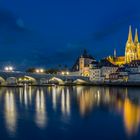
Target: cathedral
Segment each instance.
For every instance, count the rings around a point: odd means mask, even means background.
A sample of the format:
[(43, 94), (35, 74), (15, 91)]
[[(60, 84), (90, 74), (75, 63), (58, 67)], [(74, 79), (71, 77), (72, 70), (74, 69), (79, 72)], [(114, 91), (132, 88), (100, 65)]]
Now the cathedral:
[(117, 57), (116, 55), (116, 51), (114, 51), (114, 56), (112, 56), (114, 57), (110, 56), (106, 58), (112, 63), (116, 65), (120, 65), (118, 66), (122, 65), (131, 63), (131, 62), (136, 60), (140, 60), (140, 45), (138, 37), (138, 32), (136, 28), (135, 32), (135, 36), (133, 41), (131, 26), (130, 25), (129, 30), (128, 37), (125, 48), (125, 56), (121, 56)]
[(129, 30), (128, 39), (126, 43), (125, 54), (125, 63), (129, 63), (133, 60), (140, 60), (140, 44), (138, 38), (138, 33), (136, 28), (134, 41), (133, 41), (131, 27), (130, 25)]

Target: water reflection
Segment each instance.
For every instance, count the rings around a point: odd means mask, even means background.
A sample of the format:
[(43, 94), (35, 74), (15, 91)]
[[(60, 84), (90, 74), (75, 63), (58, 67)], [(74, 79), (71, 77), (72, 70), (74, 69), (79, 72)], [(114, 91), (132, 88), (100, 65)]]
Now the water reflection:
[[(86, 88), (82, 90), (80, 94), (78, 92), (77, 95), (78, 93), (77, 99), (78, 97), (79, 106), (81, 115), (84, 116), (90, 113), (95, 108), (102, 106), (106, 107), (114, 112), (114, 111), (117, 112), (122, 115), (124, 122), (125, 131), (129, 136), (138, 132), (138, 129), (140, 125), (140, 105), (137, 103), (128, 98), (128, 93), (127, 89), (123, 88), (122, 89), (104, 88), (96, 88), (91, 90)], [(140, 97), (136, 97), (137, 100), (140, 100)]]
[(52, 99), (53, 109), (56, 110), (57, 104), (57, 95), (56, 88), (54, 87), (52, 87)]
[(140, 106), (138, 106), (133, 103), (127, 98), (126, 98), (124, 102), (123, 109), (123, 113), (124, 121), (125, 129), (127, 133), (127, 134), (132, 135), (132, 134), (137, 132), (138, 130), (138, 128), (140, 124)]
[[(4, 88), (0, 90), (0, 98), (1, 104), (4, 103), (4, 113), (5, 125), (7, 130), (10, 134), (14, 134), (17, 130), (18, 123), (17, 118), (17, 114), (19, 118), (22, 113), (24, 114), (28, 113), (30, 117), (33, 117), (35, 125), (39, 128), (46, 128), (48, 125), (48, 117), (51, 119), (53, 116), (53, 112), (58, 115), (54, 117), (64, 116), (66, 118), (72, 118), (77, 113), (80, 119), (86, 116), (94, 115), (96, 110), (100, 111), (103, 109), (108, 113), (117, 113), (116, 117), (121, 116), (123, 124), (125, 131), (128, 136), (132, 136), (133, 134), (137, 134), (139, 129), (140, 123), (140, 98), (139, 91), (140, 89), (122, 88), (95, 87), (57, 87), (48, 87), (43, 88), (39, 87), (29, 87), (19, 88), (15, 90), (14, 88)], [(18, 114), (17, 110), (19, 111)], [(51, 115), (51, 117), (48, 116)], [(70, 119), (67, 120), (70, 121)]]
[(17, 116), (16, 106), (14, 94), (13, 94), (12, 90), (6, 90), (5, 97), (5, 110), (4, 108), (5, 119), (6, 127), (8, 131), (10, 134), (14, 134), (16, 131)]
[(63, 115), (65, 115), (69, 116), (70, 114), (70, 100), (69, 89), (66, 89), (66, 93), (64, 89), (62, 89), (61, 98), (61, 110)]
[(46, 114), (47, 116), (46, 111), (46, 105), (45, 100), (44, 93), (42, 89), (38, 89), (36, 93), (35, 106), (36, 110), (36, 114), (35, 121), (38, 127), (43, 128), (46, 126), (47, 117)]

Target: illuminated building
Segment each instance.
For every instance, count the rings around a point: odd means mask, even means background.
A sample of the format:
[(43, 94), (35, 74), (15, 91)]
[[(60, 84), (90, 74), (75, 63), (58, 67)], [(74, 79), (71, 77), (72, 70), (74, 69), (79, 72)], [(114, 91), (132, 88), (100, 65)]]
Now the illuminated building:
[(72, 70), (73, 72), (78, 71), (79, 71), (80, 75), (88, 77), (90, 74), (90, 70), (93, 66), (95, 62), (96, 64), (96, 61), (92, 56), (88, 54), (86, 50), (84, 50), (83, 54), (79, 57), (78, 58), (76, 61), (76, 62), (72, 68)]
[(120, 66), (125, 64), (125, 57), (123, 56), (121, 56), (116, 57), (112, 56), (114, 57), (110, 56), (106, 58), (112, 63), (112, 64)]
[(138, 42), (138, 38), (137, 29), (135, 33), (135, 39), (133, 43), (132, 34), (131, 27), (130, 25), (129, 30), (128, 39), (126, 43), (125, 54), (125, 63), (129, 63), (133, 60), (137, 60), (138, 56), (137, 58), (137, 52)]
[(93, 81), (101, 81), (108, 80), (109, 79), (109, 75), (116, 72), (118, 68), (117, 66), (111, 63), (111, 62), (106, 59), (102, 59), (96, 66), (97, 67), (92, 67), (94, 68), (90, 69), (90, 80)]
[(131, 27), (130, 25), (129, 30), (128, 37), (125, 48), (125, 56), (118, 56), (117, 58), (116, 54), (116, 50), (114, 50), (114, 56), (110, 56), (106, 58), (112, 63), (116, 65), (120, 65), (118, 66), (122, 65), (131, 63), (131, 62), (136, 60), (140, 60), (140, 45), (138, 37), (138, 32), (136, 28), (135, 33), (134, 42), (133, 40)]

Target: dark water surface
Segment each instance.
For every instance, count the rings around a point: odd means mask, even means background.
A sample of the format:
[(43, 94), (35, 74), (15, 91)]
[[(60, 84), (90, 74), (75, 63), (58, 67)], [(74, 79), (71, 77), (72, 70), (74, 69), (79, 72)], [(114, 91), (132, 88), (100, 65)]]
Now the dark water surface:
[(0, 88), (0, 140), (5, 140), (9, 139), (18, 140), (59, 140), (125, 140), (129, 140), (133, 139), (136, 140), (140, 140), (140, 88), (136, 88), (100, 87), (84, 87), (81, 86), (77, 87), (35, 87), (13, 88)]

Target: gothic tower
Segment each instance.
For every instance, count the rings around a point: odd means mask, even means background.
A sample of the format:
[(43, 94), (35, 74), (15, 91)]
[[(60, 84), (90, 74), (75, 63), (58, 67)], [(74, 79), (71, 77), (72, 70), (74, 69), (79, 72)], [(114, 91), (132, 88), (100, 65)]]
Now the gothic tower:
[[(128, 41), (127, 39), (125, 50), (125, 63), (129, 63), (133, 60), (137, 60), (137, 53), (136, 46), (135, 46), (133, 41), (132, 36), (131, 26), (129, 26)], [(136, 39), (137, 41), (137, 38)]]
[(134, 44), (136, 48), (137, 58), (137, 60), (140, 60), (140, 46), (138, 36), (138, 32), (136, 28), (135, 33), (135, 35)]

